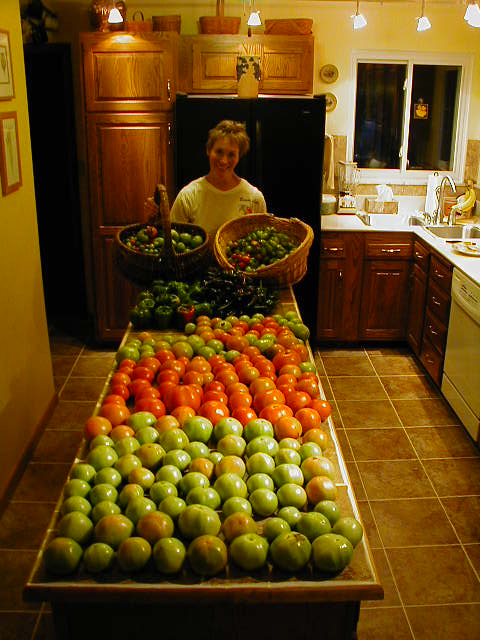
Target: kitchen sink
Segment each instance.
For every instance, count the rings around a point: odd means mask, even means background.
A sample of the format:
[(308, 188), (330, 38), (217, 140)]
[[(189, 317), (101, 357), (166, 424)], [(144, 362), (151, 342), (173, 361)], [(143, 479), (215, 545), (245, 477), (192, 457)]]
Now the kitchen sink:
[[(425, 226), (424, 228), (437, 238), (448, 239), (463, 239), (463, 225), (436, 225), (434, 226)], [(472, 238), (480, 238), (480, 228), (476, 226), (471, 226), (467, 232), (467, 237)]]
[(408, 226), (423, 225), (423, 220), (416, 216), (409, 216), (406, 220), (402, 217), (396, 215), (380, 214), (371, 214), (364, 212), (357, 212), (356, 215), (366, 226), (374, 226), (381, 225), (382, 227), (397, 228), (407, 225)]

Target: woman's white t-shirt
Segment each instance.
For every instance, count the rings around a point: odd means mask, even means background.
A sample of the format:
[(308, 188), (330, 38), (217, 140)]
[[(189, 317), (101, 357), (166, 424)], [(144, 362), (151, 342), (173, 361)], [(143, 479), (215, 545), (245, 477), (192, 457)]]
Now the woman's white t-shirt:
[(240, 179), (240, 183), (232, 189), (224, 191), (218, 189), (208, 182), (204, 176), (191, 182), (183, 188), (178, 194), (171, 209), (171, 220), (178, 222), (186, 222), (199, 225), (209, 233), (212, 241), (218, 228), (225, 222), (250, 213), (266, 213), (266, 205), (263, 193), (244, 179)]

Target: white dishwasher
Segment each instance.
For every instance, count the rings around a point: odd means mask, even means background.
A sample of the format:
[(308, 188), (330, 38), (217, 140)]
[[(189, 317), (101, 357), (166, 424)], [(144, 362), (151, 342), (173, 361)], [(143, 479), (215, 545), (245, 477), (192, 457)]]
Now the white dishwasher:
[(475, 441), (479, 441), (480, 423), (480, 286), (454, 267), (452, 280), (451, 305), (448, 333), (441, 390), (447, 400), (470, 434)]

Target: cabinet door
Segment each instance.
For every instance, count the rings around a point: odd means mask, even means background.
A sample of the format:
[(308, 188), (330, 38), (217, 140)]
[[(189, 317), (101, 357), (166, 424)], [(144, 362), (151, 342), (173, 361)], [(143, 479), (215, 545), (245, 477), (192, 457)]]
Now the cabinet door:
[(200, 36), (191, 40), (192, 91), (202, 93), (237, 93), (237, 75), (236, 68), (238, 55), (245, 54), (242, 44), (242, 38), (237, 36), (212, 36), (204, 37)]
[(405, 261), (387, 260), (389, 261), (367, 261), (364, 270), (360, 316), (360, 325), (359, 338), (364, 339), (405, 339), (408, 307), (408, 287), (410, 268), (410, 263)]
[(173, 198), (173, 164), (170, 134), (171, 130), (171, 118), (169, 113), (158, 113), (154, 114), (91, 114), (87, 116), (89, 180), (92, 229), (104, 226), (121, 226), (144, 220), (144, 203), (147, 198), (152, 196), (158, 183), (165, 184), (170, 198)]
[(345, 260), (329, 259), (323, 259), (320, 263), (320, 269), (317, 320), (317, 337), (320, 339), (330, 340), (341, 339), (343, 335), (344, 280), (345, 264)]
[(96, 278), (95, 300), (96, 322), (96, 338), (100, 341), (119, 342), (124, 334), (129, 321), (129, 313), (135, 302), (139, 290), (124, 277), (116, 266), (114, 259), (114, 238), (118, 229), (112, 228), (104, 228), (101, 232), (97, 233), (94, 239), (94, 262)]
[(426, 274), (419, 265), (415, 263), (412, 275), (410, 294), (410, 299), (407, 328), (407, 340), (414, 353), (419, 355), (421, 346), (424, 319), (424, 315), (427, 285), (427, 278)]
[(302, 94), (313, 93), (313, 50), (314, 40), (313, 36), (264, 36), (263, 43), (263, 51), (262, 70), (260, 86), (262, 92), (276, 94)]
[(138, 111), (154, 111), (171, 109), (177, 89), (176, 73), (177, 63), (178, 35), (158, 32), (132, 34), (128, 36), (115, 34), (82, 34), (81, 38), (85, 99), (85, 108), (87, 112)]

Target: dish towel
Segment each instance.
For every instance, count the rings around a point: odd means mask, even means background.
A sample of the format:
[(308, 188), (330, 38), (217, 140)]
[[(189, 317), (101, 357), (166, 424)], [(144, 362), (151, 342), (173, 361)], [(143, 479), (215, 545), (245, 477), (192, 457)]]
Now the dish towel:
[(334, 190), (334, 172), (335, 168), (334, 157), (334, 140), (332, 135), (325, 134), (324, 149), (324, 160), (323, 167), (324, 185), (324, 189)]
[(443, 177), (436, 172), (429, 175), (427, 183), (427, 189), (425, 205), (425, 212), (429, 214), (433, 214), (437, 208), (438, 204), (438, 199), (436, 193), (436, 188), (439, 187)]

